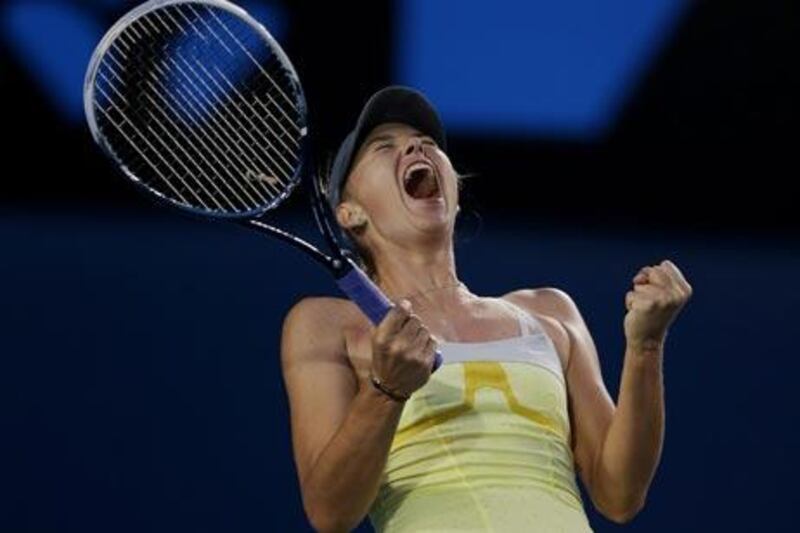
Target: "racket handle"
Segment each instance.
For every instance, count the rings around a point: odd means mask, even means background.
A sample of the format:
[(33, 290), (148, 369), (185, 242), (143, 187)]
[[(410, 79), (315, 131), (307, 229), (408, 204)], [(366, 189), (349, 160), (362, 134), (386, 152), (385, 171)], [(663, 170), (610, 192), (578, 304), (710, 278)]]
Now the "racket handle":
[[(391, 302), (363, 271), (348, 258), (346, 260), (350, 268), (344, 267), (348, 271), (342, 276), (337, 279), (337, 285), (364, 313), (374, 325), (378, 325), (393, 306)], [(432, 373), (436, 371), (441, 365), (443, 360), (440, 351), (436, 349)]]

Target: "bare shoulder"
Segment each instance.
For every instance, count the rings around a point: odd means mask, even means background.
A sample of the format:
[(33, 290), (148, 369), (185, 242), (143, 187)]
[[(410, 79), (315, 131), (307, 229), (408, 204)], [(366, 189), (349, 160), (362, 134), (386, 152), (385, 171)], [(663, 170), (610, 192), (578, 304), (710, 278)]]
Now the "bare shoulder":
[(577, 306), (569, 294), (564, 290), (553, 287), (541, 287), (515, 290), (505, 294), (502, 298), (518, 305), (536, 318), (553, 341), (561, 357), (564, 369), (569, 365), (570, 343), (570, 336), (567, 329), (578, 321), (583, 322)]
[(345, 349), (344, 332), (352, 321), (352, 305), (349, 301), (340, 298), (311, 296), (302, 298), (293, 305), (285, 315), (282, 328), (282, 356), (285, 363), (290, 359), (301, 358), (305, 355), (316, 354), (324, 354), (328, 357), (344, 357), (346, 353)]
[(565, 322), (573, 321), (579, 318), (580, 314), (576, 304), (570, 295), (565, 291), (561, 289), (553, 287), (542, 287), (540, 288), (522, 289), (510, 292), (503, 296), (503, 297), (516, 303), (525, 305), (529, 310)]

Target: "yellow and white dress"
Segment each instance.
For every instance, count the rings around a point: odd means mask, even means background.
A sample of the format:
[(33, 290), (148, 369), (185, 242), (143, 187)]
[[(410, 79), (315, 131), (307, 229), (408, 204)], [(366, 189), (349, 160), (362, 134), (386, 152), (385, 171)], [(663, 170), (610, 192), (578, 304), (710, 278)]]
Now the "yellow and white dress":
[(520, 335), (509, 339), (472, 343), (439, 343), (444, 362), (424, 386), (413, 394), (404, 407), (392, 445), (379, 492), (369, 511), (370, 520), (376, 531), (390, 533), (457, 532), (474, 531), (504, 533), (530, 532), (563, 533), (592, 532), (576, 482), (573, 457), (570, 447), (570, 427), (565, 380), (559, 357), (551, 340), (534, 317), (510, 304), (519, 318)]

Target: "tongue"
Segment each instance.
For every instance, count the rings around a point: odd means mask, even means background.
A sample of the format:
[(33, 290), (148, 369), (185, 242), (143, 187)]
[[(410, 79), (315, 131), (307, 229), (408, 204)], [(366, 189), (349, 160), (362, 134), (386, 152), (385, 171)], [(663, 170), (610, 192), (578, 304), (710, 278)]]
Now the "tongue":
[(410, 196), (416, 199), (424, 199), (431, 198), (437, 195), (438, 191), (438, 185), (436, 179), (428, 170), (421, 169), (413, 172), (407, 184), (406, 189)]

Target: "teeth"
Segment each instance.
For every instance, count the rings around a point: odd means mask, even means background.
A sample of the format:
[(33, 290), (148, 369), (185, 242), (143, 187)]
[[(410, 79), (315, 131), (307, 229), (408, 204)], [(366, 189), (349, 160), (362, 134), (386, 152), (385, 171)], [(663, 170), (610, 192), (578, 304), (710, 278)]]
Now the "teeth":
[[(406, 169), (403, 178), (403, 184), (406, 194), (418, 199), (422, 198), (426, 199), (437, 198), (441, 198), (442, 196), (440, 181), (437, 171), (433, 164), (423, 159), (421, 159), (410, 164)], [(429, 180), (434, 180), (433, 184), (428, 183), (422, 187), (426, 187), (421, 194), (424, 196), (416, 197), (417, 192), (409, 192), (408, 185), (413, 175), (418, 174), (420, 170), (426, 171), (424, 176), (420, 179)], [(435, 193), (430, 189), (431, 185), (435, 188)], [(434, 194), (431, 196), (428, 194)]]
[(416, 162), (410, 165), (406, 170), (404, 178), (404, 182), (407, 182), (413, 172), (418, 169), (423, 168), (430, 170), (432, 174), (436, 175), (435, 171), (431, 165), (425, 162), (419, 161), (421, 162)]

